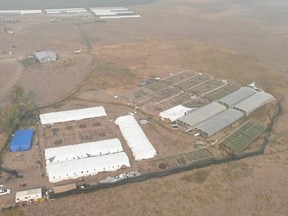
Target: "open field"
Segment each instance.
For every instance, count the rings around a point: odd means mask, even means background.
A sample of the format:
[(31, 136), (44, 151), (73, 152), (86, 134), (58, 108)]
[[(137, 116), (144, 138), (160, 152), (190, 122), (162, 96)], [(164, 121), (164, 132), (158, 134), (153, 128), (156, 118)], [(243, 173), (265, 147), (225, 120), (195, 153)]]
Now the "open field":
[[(284, 0), (268, 1), (240, 1), (236, 3), (226, 0), (196, 0), (160, 1), (151, 4), (130, 7), (142, 15), (141, 19), (112, 20), (105, 23), (67, 21), (52, 23), (43, 17), (36, 19), (30, 16), (22, 18), (20, 23), (9, 24), (15, 35), (7, 35), (1, 28), (0, 61), (1, 84), (20, 82), (36, 104), (49, 104), (65, 97), (75, 90), (79, 90), (65, 101), (60, 101), (44, 111), (62, 110), (99, 105), (105, 105), (110, 120), (133, 111), (135, 106), (128, 106), (127, 103), (146, 105), (136, 114), (137, 120), (148, 119), (149, 124), (141, 126), (157, 150), (158, 155), (154, 161), (162, 159), (165, 155), (177, 155), (194, 149), (194, 141), (187, 135), (164, 124), (159, 124), (156, 115), (163, 110), (180, 102), (188, 106), (195, 107), (216, 99), (236, 89), (253, 81), (261, 88), (275, 96), (281, 102), (282, 112), (276, 121), (264, 155), (212, 166), (165, 177), (103, 190), (93, 193), (77, 195), (21, 208), (25, 215), (39, 215), (39, 212), (48, 215), (93, 215), (270, 215), (285, 215), (287, 211), (287, 163), (288, 159), (287, 150), (287, 110), (288, 106), (287, 97), (288, 70), (287, 15), (284, 9), (288, 5)], [(46, 178), (41, 177), (42, 170), (39, 166), (40, 157), (36, 141), (32, 150), (16, 156), (8, 152), (4, 157), (5, 164), (9, 167), (16, 168), (24, 174), (24, 179), (4, 178), (8, 187), (22, 189), (21, 184), (50, 186)], [(38, 49), (47, 49), (55, 51), (60, 57), (58, 62), (44, 65), (24, 65), (19, 62)], [(266, 125), (271, 117), (273, 107), (269, 105), (250, 115)], [(163, 80), (135, 91), (141, 81), (146, 80), (151, 76), (159, 76)], [(151, 172), (148, 161), (141, 163), (135, 162), (132, 166)], [(190, 71), (188, 75), (172, 82), (169, 78), (181, 71)], [(85, 182), (94, 182), (113, 173), (105, 173), (93, 178), (88, 178)], [(5, 86), (5, 95), (0, 86), (0, 99), (4, 102), (9, 88)], [(75, 48), (82, 49), (82, 53), (76, 56), (73, 52)], [(4, 55), (3, 51), (13, 50), (13, 55)], [(195, 95), (202, 100), (191, 101), (191, 95)], [(219, 136), (219, 140), (229, 134), (226, 130)], [(234, 127), (237, 128), (248, 119), (244, 119)], [(13, 200), (13, 195), (7, 197), (7, 203)], [(90, 205), (92, 199), (99, 206)], [(69, 141), (71, 134), (63, 135)], [(66, 132), (66, 125), (59, 126)], [(51, 137), (52, 144), (57, 138)], [(225, 85), (223, 80), (227, 80), (229, 84)], [(209, 158), (209, 154), (203, 153), (205, 157)], [(165, 82), (164, 77), (169, 77)]]

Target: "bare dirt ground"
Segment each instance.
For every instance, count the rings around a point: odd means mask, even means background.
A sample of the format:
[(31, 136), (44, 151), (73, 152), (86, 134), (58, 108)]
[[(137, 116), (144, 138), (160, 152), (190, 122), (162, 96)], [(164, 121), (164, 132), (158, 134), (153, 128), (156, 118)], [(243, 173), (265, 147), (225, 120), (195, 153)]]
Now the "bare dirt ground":
[[(85, 51), (86, 46), (82, 41), (82, 37), (77, 26), (72, 23), (63, 22), (55, 23), (51, 23), (47, 17), (29, 17), (21, 17), (20, 23), (8, 24), (14, 30), (14, 35), (9, 35), (1, 31), (1, 39), (3, 42), (0, 46), (2, 53), (1, 66), (1, 82), (7, 83), (0, 88), (0, 97), (1, 101), (5, 101), (6, 96), (13, 84), (18, 83), (22, 85), (34, 103), (43, 105), (61, 98), (65, 96), (77, 87), (81, 82), (94, 68), (94, 61), (92, 56)], [(57, 62), (42, 64), (37, 64), (32, 62), (23, 62), (28, 56), (39, 50), (50, 50), (56, 53), (59, 59)], [(80, 49), (84, 51), (79, 55), (74, 54), (74, 49)], [(13, 51), (12, 55), (3, 54), (3, 52), (11, 51)], [(66, 32), (69, 34), (62, 34)], [(45, 31), (43, 28), (45, 25)], [(14, 68), (12, 68), (11, 63)]]
[[(287, 215), (287, 180), (288, 159), (287, 152), (287, 88), (288, 78), (287, 49), (287, 15), (281, 5), (287, 5), (286, 1), (276, 0), (273, 4), (269, 1), (254, 1), (234, 3), (226, 0), (181, 0), (176, 2), (171, 0), (130, 8), (141, 13), (143, 17), (139, 19), (110, 20), (106, 23), (88, 23), (80, 27), (85, 35), (81, 34), (78, 27), (69, 21), (54, 23), (48, 22), (45, 18), (37, 20), (27, 18), (28, 24), (19, 23), (13, 26), (16, 35), (10, 36), (0, 33), (5, 43), (0, 43), (1, 49), (7, 50), (16, 44), (14, 53), (18, 53), (15, 58), (23, 58), (38, 49), (49, 49), (59, 53), (59, 55), (77, 62), (78, 56), (68, 54), (78, 47), (88, 52), (88, 61), (81, 59), (75, 64), (79, 72), (83, 72), (82, 67), (93, 70), (81, 92), (77, 93), (76, 100), (63, 106), (69, 108), (92, 105), (96, 101), (114, 101), (113, 96), (125, 93), (135, 88), (138, 83), (152, 75), (166, 76), (187, 69), (208, 73), (237, 85), (245, 85), (253, 81), (261, 88), (275, 96), (281, 103), (283, 112), (277, 120), (268, 146), (263, 156), (236, 161), (157, 179), (108, 189), (89, 194), (78, 195), (50, 201), (46, 203), (19, 209), (27, 215), (39, 215), (39, 213), (49, 215), (212, 215)], [(34, 100), (39, 103), (51, 102), (66, 94), (78, 85), (85, 74), (77, 79), (68, 75), (71, 69), (76, 71), (74, 65), (62, 75), (68, 80), (63, 87), (53, 79), (56, 66), (35, 66), (24, 69), (32, 77), (37, 76), (37, 71), (43, 73), (44, 69), (51, 73), (51, 78), (47, 77), (49, 83), (57, 83), (41, 89), (38, 78), (33, 80), (23, 77), (24, 86), (31, 91), (33, 85), (41, 97)], [(163, 130), (155, 127), (147, 130), (151, 130), (151, 138), (162, 153), (170, 152), (168, 145), (176, 143), (181, 149), (181, 144), (175, 133), (172, 138), (163, 136)], [(163, 149), (157, 145), (159, 136), (169, 144)], [(60, 61), (57, 65), (65, 71), (66, 66)], [(131, 110), (123, 108), (123, 114)], [(98, 204), (91, 206), (91, 200)], [(108, 110), (113, 110), (113, 106), (108, 106)]]

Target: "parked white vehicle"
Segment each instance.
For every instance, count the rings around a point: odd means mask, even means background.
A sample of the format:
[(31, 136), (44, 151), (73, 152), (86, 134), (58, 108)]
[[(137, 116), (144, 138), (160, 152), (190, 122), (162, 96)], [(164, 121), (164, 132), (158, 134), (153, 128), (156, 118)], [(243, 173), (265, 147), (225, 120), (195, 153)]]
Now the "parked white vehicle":
[(0, 195), (6, 195), (11, 193), (11, 189), (0, 189)]

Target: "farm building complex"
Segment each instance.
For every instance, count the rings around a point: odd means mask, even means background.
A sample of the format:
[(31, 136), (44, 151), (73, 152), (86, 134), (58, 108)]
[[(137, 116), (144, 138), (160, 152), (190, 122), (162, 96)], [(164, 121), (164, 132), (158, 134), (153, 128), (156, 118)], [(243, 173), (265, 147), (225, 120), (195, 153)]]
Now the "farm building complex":
[[(10, 155), (19, 155), (15, 161), (23, 161), (24, 156), (31, 159), (31, 154), (36, 157), (31, 166), (36, 167), (32, 172), (42, 171), (31, 177), (36, 178), (42, 175), (43, 187), (54, 188), (45, 193), (41, 188), (16, 192), (16, 203), (35, 201), (43, 197), (55, 198), (70, 194), (97, 190), (131, 182), (135, 182), (223, 162), (245, 155), (256, 155), (262, 153), (266, 137), (268, 119), (261, 118), (258, 114), (263, 111), (270, 114), (275, 110), (274, 103), (267, 104), (275, 99), (272, 95), (254, 86), (244, 87), (230, 85), (226, 81), (217, 79), (209, 75), (187, 71), (183, 71), (141, 86), (137, 89), (110, 99), (112, 103), (107, 103), (105, 107), (91, 101), (92, 107), (52, 112), (43, 113), (39, 115), (35, 129), (17, 130), (12, 138), (9, 148), (11, 152), (28, 151)], [(63, 10), (50, 10), (50, 14), (61, 14)], [(264, 106), (256, 115), (249, 114)], [(78, 13), (86, 12), (77, 9)]]
[(62, 19), (69, 19), (73, 18), (80, 19), (95, 19), (95, 17), (99, 19), (108, 19), (131, 18), (137, 18), (141, 17), (141, 15), (125, 7), (100, 7), (96, 8), (67, 8), (55, 9), (33, 10), (0, 10), (0, 15), (36, 15), (43, 15), (41, 14), (47, 15), (50, 19), (50, 21), (58, 21)]
[[(102, 124), (108, 121), (106, 112), (103, 106), (95, 107), (42, 114), (40, 116), (43, 130), (51, 130), (52, 134), (51, 138), (44, 140), (46, 171), (49, 181), (53, 183), (70, 179), (76, 179), (81, 177), (95, 175), (101, 172), (115, 171), (124, 167), (130, 167), (130, 163), (129, 158), (124, 151), (122, 144), (115, 133), (110, 133), (101, 129)], [(157, 153), (134, 117), (130, 115), (117, 118), (115, 122), (119, 127), (128, 145), (131, 149), (136, 160), (148, 159), (154, 157)], [(81, 139), (77, 139), (69, 140), (65, 138), (75, 126), (80, 130)], [(91, 127), (95, 127), (94, 131), (87, 126), (87, 123), (92, 124)], [(48, 132), (43, 131), (44, 137), (50, 136)], [(63, 132), (57, 127), (62, 125), (64, 124)], [(83, 137), (82, 132), (89, 135)], [(49, 148), (46, 146), (54, 146)], [(117, 129), (116, 124), (114, 127)]]

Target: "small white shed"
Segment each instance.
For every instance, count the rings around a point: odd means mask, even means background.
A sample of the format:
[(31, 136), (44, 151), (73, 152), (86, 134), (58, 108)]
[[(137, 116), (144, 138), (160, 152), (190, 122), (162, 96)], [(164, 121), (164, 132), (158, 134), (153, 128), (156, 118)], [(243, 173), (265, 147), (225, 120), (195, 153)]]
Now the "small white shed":
[(40, 188), (36, 188), (38, 189), (33, 189), (22, 191), (20, 191), (16, 192), (15, 202), (17, 203), (22, 202), (31, 202), (36, 201), (42, 198), (42, 189)]

